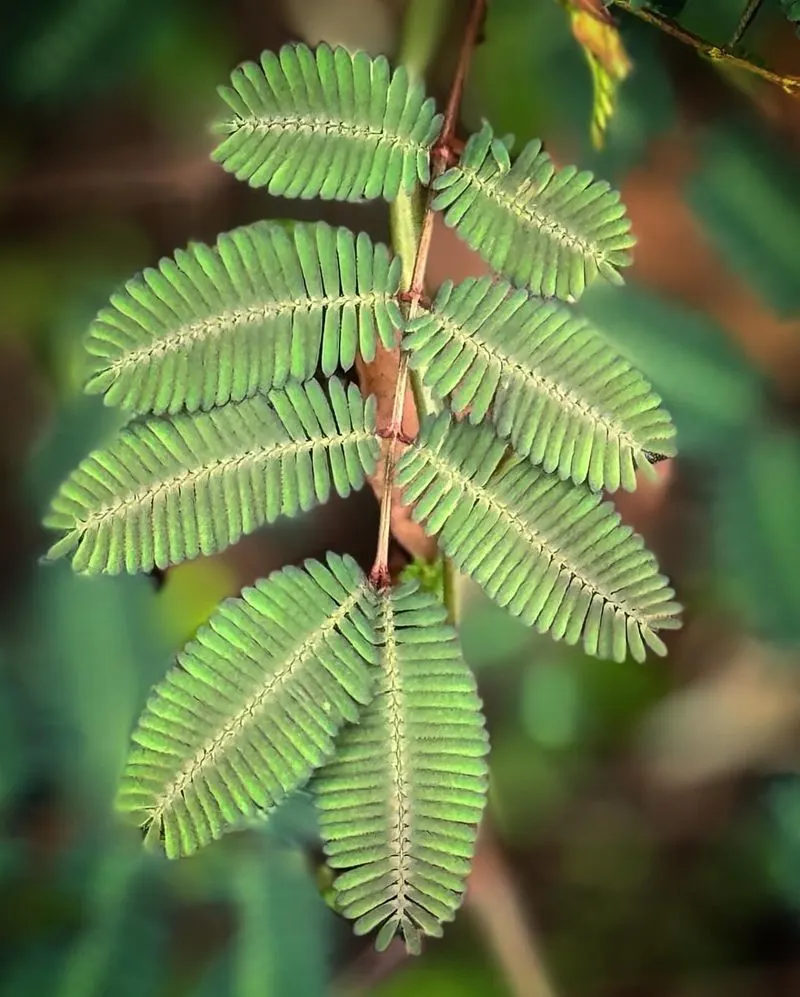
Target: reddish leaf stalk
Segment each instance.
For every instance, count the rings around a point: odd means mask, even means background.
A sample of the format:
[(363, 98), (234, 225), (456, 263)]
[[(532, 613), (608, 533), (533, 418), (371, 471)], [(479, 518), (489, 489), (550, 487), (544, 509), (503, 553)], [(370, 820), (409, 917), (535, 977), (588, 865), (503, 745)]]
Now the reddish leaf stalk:
[[(381, 429), (379, 435), (389, 440), (384, 460), (379, 531), (376, 555), (370, 575), (371, 582), (380, 589), (386, 589), (391, 583), (388, 562), (388, 556), (399, 444), (411, 442), (409, 436), (403, 432), (402, 422), (409, 376), (409, 358), (406, 351), (401, 351), (394, 393), (391, 418), (388, 426)], [(472, 0), (471, 7), (447, 104), (441, 133), (431, 151), (431, 178), (432, 182), (457, 160), (458, 154), (455, 134), (464, 87), (471, 59), (485, 13), (486, 0)], [(434, 218), (432, 207), (433, 193), (428, 189), (410, 286), (399, 298), (404, 305), (407, 318), (413, 318), (424, 299), (424, 285), (433, 232)]]

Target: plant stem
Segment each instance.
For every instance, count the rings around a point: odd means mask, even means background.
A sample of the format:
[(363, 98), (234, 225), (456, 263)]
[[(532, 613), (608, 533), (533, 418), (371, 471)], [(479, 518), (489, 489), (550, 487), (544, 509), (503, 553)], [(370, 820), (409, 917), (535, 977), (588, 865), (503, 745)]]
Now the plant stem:
[(763, 0), (748, 0), (747, 5), (728, 44), (728, 48), (732, 50), (738, 45), (747, 30), (758, 12)]
[(789, 94), (795, 96), (800, 96), (800, 77), (780, 74), (760, 66), (733, 53), (730, 46), (719, 47), (708, 42), (669, 19), (665, 18), (651, 10), (641, 7), (632, 7), (629, 0), (615, 0), (616, 5), (681, 42), (690, 46), (713, 61), (720, 62), (733, 69), (738, 69), (759, 77), (779, 87)]
[(465, 899), (465, 905), (472, 915), (501, 968), (510, 992), (516, 997), (556, 997), (544, 965), (537, 936), (524, 909), (513, 874), (486, 819), (480, 832), (475, 860)]
[[(415, 317), (424, 292), (424, 284), (433, 232), (432, 188), (426, 192), (421, 224), (417, 227), (414, 196), (398, 197), (391, 216), (394, 247), (400, 254), (403, 265), (403, 300), (407, 320)], [(409, 376), (409, 356), (402, 350), (395, 385), (391, 422), (384, 434), (388, 439), (385, 457), (377, 549), (370, 577), (373, 584), (381, 589), (390, 585), (388, 558), (398, 445), (403, 440), (402, 419)], [(486, 8), (486, 0), (472, 0), (470, 11), (448, 100), (441, 133), (431, 152), (431, 182), (443, 173), (453, 158), (453, 145), (461, 100), (471, 58)], [(412, 0), (408, 14), (409, 22), (423, 10), (423, 0)], [(415, 74), (424, 71), (417, 58), (410, 71)], [(435, 47), (432, 43), (425, 48), (429, 58)], [(415, 31), (408, 27), (407, 36), (417, 38)], [(405, 42), (401, 47), (401, 59), (407, 48)], [(412, 257), (414, 261), (409, 274), (409, 261)], [(413, 253), (411, 247), (412, 240), (416, 242)], [(413, 50), (417, 53), (418, 39)]]

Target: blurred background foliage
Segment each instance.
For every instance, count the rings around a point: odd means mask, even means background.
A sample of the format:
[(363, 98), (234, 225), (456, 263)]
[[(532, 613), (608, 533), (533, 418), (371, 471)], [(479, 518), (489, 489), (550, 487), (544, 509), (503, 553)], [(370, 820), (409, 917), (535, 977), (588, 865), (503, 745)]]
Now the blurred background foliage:
[[(498, 131), (545, 139), (557, 161), (576, 161), (620, 185), (639, 237), (637, 260), (626, 288), (592, 290), (581, 306), (655, 382), (679, 426), (680, 455), (621, 505), (658, 554), (688, 610), (666, 662), (618, 665), (542, 641), (467, 589), (462, 640), (485, 699), (493, 743), (490, 816), (463, 914), (442, 940), (412, 965), (392, 950), (380, 960), (329, 911), (311, 809), (303, 797), (263, 827), (246, 828), (193, 859), (173, 865), (142, 852), (137, 835), (118, 826), (109, 808), (133, 719), (174, 652), (222, 597), (276, 568), (331, 549), (370, 561), (377, 515), (368, 493), (261, 532), (220, 557), (186, 564), (160, 578), (92, 580), (37, 563), (47, 541), (38, 523), (46, 501), (67, 470), (114, 427), (115, 414), (81, 395), (81, 335), (110, 292), (133, 272), (186, 243), (261, 217), (315, 216), (387, 237), (383, 208), (282, 203), (240, 186), (207, 160), (216, 87), (237, 62), (295, 37), (393, 53), (402, 0), (34, 0), (4, 12), (0, 43), (0, 417), (5, 430), (0, 437), (0, 872), (5, 900), (0, 917), (0, 997), (314, 997), (319, 994), (538, 996), (534, 959), (543, 958), (555, 992), (564, 997), (778, 997), (800, 990), (800, 99), (706, 59), (621, 10), (612, 9), (631, 68), (614, 84), (615, 108), (600, 143), (592, 136), (593, 62), (576, 40), (575, 19), (558, 0), (493, 0), (463, 109), (465, 128), (488, 118)], [(777, 0), (765, 0), (737, 50), (783, 73), (800, 75), (800, 45)], [(717, 45), (731, 38), (746, 0), (690, 0), (649, 4)], [(479, 262), (442, 229), (434, 244), (431, 281), (481, 272)], [(446, 38), (431, 73), (431, 91), (444, 93), (457, 46)]]

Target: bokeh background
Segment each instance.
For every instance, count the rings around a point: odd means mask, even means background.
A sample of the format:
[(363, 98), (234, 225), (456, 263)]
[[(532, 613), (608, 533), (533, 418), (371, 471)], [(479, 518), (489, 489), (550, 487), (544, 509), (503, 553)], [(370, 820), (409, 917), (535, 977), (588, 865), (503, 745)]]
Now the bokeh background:
[[(7, 997), (277, 997), (374, 994), (378, 997), (546, 997), (546, 978), (557, 997), (779, 997), (800, 994), (800, 99), (711, 62), (625, 13), (616, 18), (632, 63), (601, 151), (590, 140), (592, 81), (566, 11), (554, 0), (493, 0), (463, 107), (465, 130), (488, 118), (498, 132), (545, 139), (556, 160), (578, 162), (621, 186), (639, 240), (624, 290), (593, 289), (581, 306), (654, 381), (678, 425), (680, 455), (619, 506), (657, 553), (686, 607), (686, 626), (671, 638), (669, 659), (623, 665), (594, 660), (536, 637), (467, 588), (463, 642), (484, 698), (493, 743), (490, 809), (463, 912), (418, 961), (392, 949), (380, 958), (327, 908), (311, 809), (302, 797), (267, 827), (230, 836), (196, 858), (173, 864), (143, 853), (136, 833), (118, 826), (110, 807), (133, 721), (174, 652), (223, 596), (283, 565), (333, 549), (370, 562), (378, 514), (369, 491), (258, 533), (219, 557), (184, 564), (161, 578), (77, 579), (67, 564), (39, 565), (49, 541), (39, 519), (61, 477), (115, 427), (116, 414), (82, 395), (81, 335), (111, 292), (134, 272), (187, 243), (263, 217), (320, 217), (387, 237), (386, 208), (280, 202), (239, 184), (210, 162), (208, 123), (218, 111), (215, 90), (236, 63), (292, 39), (335, 42), (393, 54), (402, 0), (26, 0), (0, 13), (0, 752), (0, 996)], [(774, 0), (765, 0), (742, 45), (756, 60), (800, 76), (800, 43)], [(721, 45), (731, 36), (746, 0), (690, 0), (671, 4), (684, 26)], [(446, 231), (436, 231), (431, 282), (481, 272), (481, 264)], [(446, 37), (431, 70), (430, 91), (444, 93), (458, 44)]]

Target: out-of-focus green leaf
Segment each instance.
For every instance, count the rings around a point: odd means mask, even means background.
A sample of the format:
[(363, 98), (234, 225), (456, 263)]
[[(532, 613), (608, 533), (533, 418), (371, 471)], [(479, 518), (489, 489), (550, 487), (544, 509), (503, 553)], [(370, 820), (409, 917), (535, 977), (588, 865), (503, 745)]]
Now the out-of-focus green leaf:
[(70, 103), (119, 84), (146, 55), (150, 41), (159, 24), (174, 15), (176, 5), (155, 0), (39, 0), (32, 4), (18, 4), (6, 15), (14, 21), (14, 30), (3, 31), (0, 37), (0, 85), (9, 99), (23, 104), (34, 101), (56, 106)]
[(558, 749), (567, 747), (575, 742), (581, 717), (580, 690), (575, 672), (566, 663), (544, 659), (534, 663), (523, 673), (522, 706), (524, 725), (530, 737), (545, 749)]
[(569, 19), (556, 3), (533, 3), (528, 0), (492, 0), (487, 17), (486, 40), (476, 52), (465, 111), (473, 130), (480, 128), (480, 114), (489, 119), (498, 134), (508, 132), (516, 134), (519, 149), (530, 139), (546, 136), (548, 149), (559, 156), (562, 142), (569, 142), (569, 157), (617, 186), (628, 169), (640, 162), (648, 144), (676, 120), (676, 103), (669, 73), (660, 54), (661, 33), (631, 17), (617, 18), (621, 37), (634, 66), (618, 93), (616, 110), (609, 124), (603, 150), (594, 149), (586, 123), (591, 119), (593, 102), (593, 79), (569, 30)]
[(493, 821), (505, 838), (522, 843), (529, 843), (539, 830), (545, 827), (566, 803), (575, 789), (575, 784), (586, 771), (586, 758), (580, 752), (570, 751), (557, 756), (537, 745), (523, 728), (522, 719), (516, 728), (509, 720), (493, 735), (490, 804)]
[(232, 870), (233, 892), (239, 915), (239, 928), (234, 944), (235, 997), (284, 997), (289, 994), (307, 997), (325, 994), (327, 981), (326, 922), (332, 917), (314, 888), (300, 853), (273, 847), (247, 852), (243, 848)]
[(482, 952), (480, 947), (473, 944), (469, 949), (465, 947), (440, 956), (433, 947), (423, 957), (369, 990), (370, 997), (410, 997), (411, 993), (417, 997), (509, 997), (508, 985), (497, 968), (489, 963), (490, 956)]
[[(24, 747), (23, 731), (17, 698), (17, 691), (12, 678), (6, 650), (0, 645), (0, 814), (19, 788), (27, 774)], [(0, 880), (4, 871), (2, 860), (0, 862)]]
[(800, 778), (793, 774), (775, 782), (768, 792), (767, 807), (774, 829), (774, 834), (765, 857), (768, 873), (778, 893), (794, 908), (800, 913)]
[(165, 583), (160, 591), (158, 603), (158, 613), (164, 631), (168, 636), (171, 645), (179, 646), (189, 640), (199, 626), (206, 622), (213, 611), (224, 598), (235, 595), (238, 587), (235, 574), (221, 557), (196, 559), (175, 566), (170, 569)]
[(736, 455), (728, 463), (716, 490), (716, 500), (712, 515), (712, 525), (719, 577), (741, 615), (763, 637), (781, 643), (800, 644), (800, 453), (800, 438), (785, 428), (757, 426), (740, 440)]
[(56, 987), (51, 992), (54, 997), (102, 997), (106, 994), (118, 955), (117, 948), (122, 943), (121, 933), (130, 892), (143, 864), (143, 853), (130, 847), (110, 845), (107, 850), (101, 852), (87, 887), (87, 898), (90, 915), (88, 926), (68, 953)]
[[(473, 130), (479, 130), (481, 115), (490, 120), (496, 134), (515, 133), (519, 149), (529, 140), (546, 133), (563, 122), (566, 102), (572, 102), (572, 113), (576, 128), (584, 132), (591, 105), (591, 86), (580, 51), (575, 45), (563, 10), (555, 2), (533, 3), (528, 0), (492, 0), (488, 8), (484, 42), (475, 53), (469, 79), (465, 115)], [(583, 87), (576, 87), (575, 80), (584, 79)], [(542, 79), (548, 81), (546, 88), (541, 85)]]
[(781, 8), (785, 16), (794, 26), (799, 37), (800, 35), (800, 0), (780, 0)]
[(236, 927), (226, 951), (215, 963), (197, 988), (191, 990), (191, 997), (316, 997), (326, 994), (329, 980), (328, 941), (335, 918), (319, 896), (305, 862), (298, 850), (279, 846), (266, 836), (253, 835), (234, 846), (231, 838), (226, 875), (228, 897), (233, 904)]
[(523, 649), (530, 645), (533, 638), (530, 628), (513, 618), (471, 587), (465, 595), (470, 604), (464, 608), (459, 628), (460, 638), (465, 658), (472, 668), (477, 669), (502, 664), (511, 660)]
[(686, 189), (688, 201), (722, 259), (780, 314), (788, 315), (800, 312), (800, 182), (800, 159), (788, 149), (778, 147), (765, 130), (729, 121), (717, 125), (705, 135), (700, 147), (698, 171), (691, 177)]
[(683, 455), (716, 455), (722, 447), (736, 447), (737, 435), (758, 413), (762, 404), (764, 378), (737, 350), (726, 334), (708, 318), (629, 283), (620, 294), (613, 289), (590, 290), (581, 301), (581, 310), (597, 324), (619, 350), (647, 376), (660, 394), (677, 427), (679, 452)]

